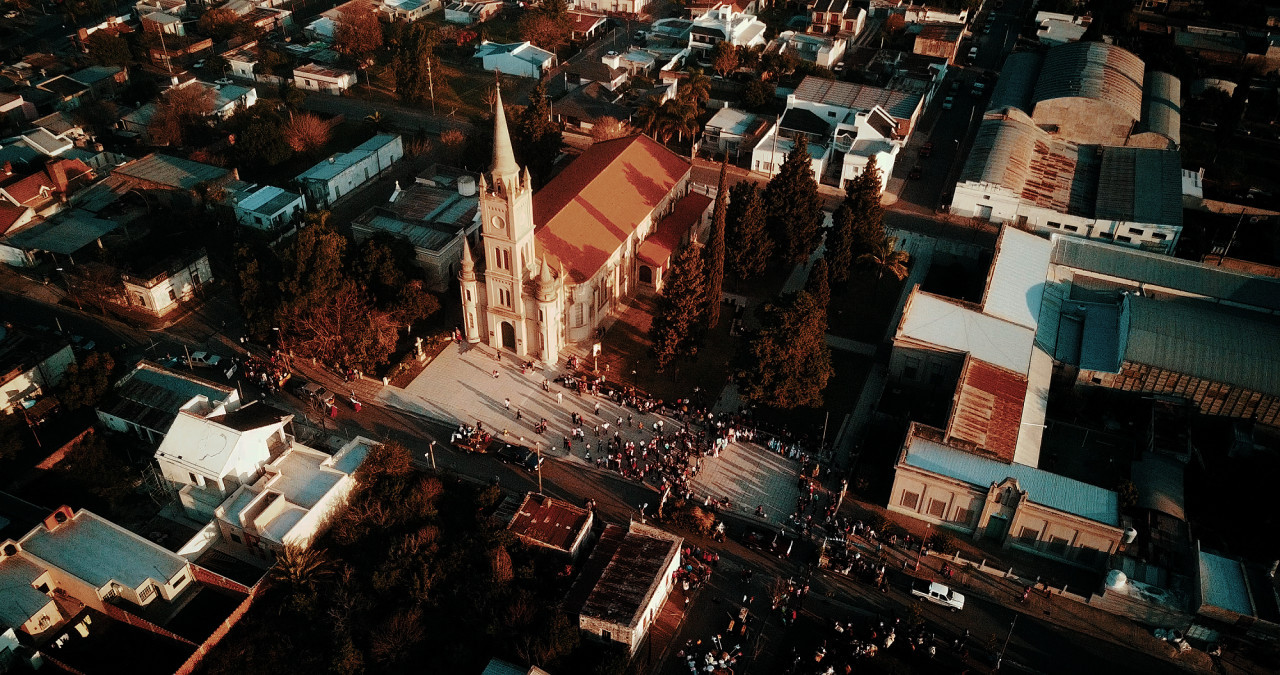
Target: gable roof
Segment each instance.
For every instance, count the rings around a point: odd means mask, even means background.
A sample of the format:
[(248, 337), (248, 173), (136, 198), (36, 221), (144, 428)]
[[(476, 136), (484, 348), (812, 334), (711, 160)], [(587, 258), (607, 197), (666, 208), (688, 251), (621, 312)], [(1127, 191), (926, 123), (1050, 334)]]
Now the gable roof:
[(590, 279), (636, 228), (691, 171), (688, 161), (644, 134), (594, 144), (537, 193), (533, 200), (534, 221), (539, 224), (535, 236), (541, 253), (564, 265), (576, 283)]
[(877, 105), (894, 118), (901, 120), (908, 119), (919, 109), (924, 93), (923, 88), (888, 88), (840, 81), (807, 75), (793, 93), (796, 99), (854, 110), (869, 110)]
[(975, 358), (1024, 375), (1029, 369), (1035, 332), (1025, 327), (978, 311), (974, 307), (916, 289), (910, 295), (897, 333), (898, 337), (903, 337), (927, 343), (951, 351), (970, 354)]
[(6, 234), (12, 226), (28, 212), (29, 207), (21, 206), (16, 206), (5, 200), (0, 200), (0, 236)]
[(216, 181), (226, 177), (231, 173), (227, 169), (158, 153), (153, 153), (114, 169), (112, 173), (184, 190), (194, 190), (199, 183), (209, 181)]
[(706, 194), (691, 192), (676, 204), (672, 212), (660, 221), (654, 231), (639, 246), (636, 255), (638, 259), (660, 266), (665, 265), (678, 247), (685, 233), (700, 221), (714, 200)]

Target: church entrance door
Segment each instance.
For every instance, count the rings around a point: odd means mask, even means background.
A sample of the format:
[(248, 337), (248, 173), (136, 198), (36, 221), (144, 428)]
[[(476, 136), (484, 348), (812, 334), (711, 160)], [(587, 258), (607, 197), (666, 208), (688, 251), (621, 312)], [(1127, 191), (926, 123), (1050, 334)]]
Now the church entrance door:
[(514, 351), (516, 350), (516, 340), (514, 327), (510, 322), (504, 321), (500, 326), (502, 341), (502, 346), (507, 349)]

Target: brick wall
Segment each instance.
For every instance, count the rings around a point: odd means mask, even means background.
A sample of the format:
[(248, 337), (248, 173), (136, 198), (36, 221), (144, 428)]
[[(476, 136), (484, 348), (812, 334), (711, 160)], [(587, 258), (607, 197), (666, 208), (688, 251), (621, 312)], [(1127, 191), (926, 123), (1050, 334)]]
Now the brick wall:
[(215, 647), (244, 615), (250, 608), (257, 595), (257, 587), (255, 586), (237, 607), (213, 632), (195, 651), (179, 669), (175, 671), (175, 675), (190, 675), (198, 666), (207, 653)]

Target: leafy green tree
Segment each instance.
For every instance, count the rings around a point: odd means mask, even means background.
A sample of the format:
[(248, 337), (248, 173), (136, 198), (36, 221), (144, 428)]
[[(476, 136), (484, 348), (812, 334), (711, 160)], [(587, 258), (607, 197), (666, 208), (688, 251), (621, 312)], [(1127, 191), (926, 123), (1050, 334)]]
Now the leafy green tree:
[(344, 263), (348, 242), (345, 237), (325, 224), (314, 224), (301, 230), (281, 256), (282, 275), (279, 284), (283, 302), (295, 311), (301, 312), (323, 305), (326, 298), (335, 294), (345, 284)]
[(783, 409), (822, 406), (822, 394), (832, 373), (829, 349), (826, 343), (827, 312), (820, 299), (807, 289), (785, 297), (779, 303), (764, 305), (760, 330), (750, 342), (746, 358), (746, 369), (741, 388), (743, 396), (749, 401)]
[(753, 79), (744, 89), (741, 102), (743, 106), (751, 110), (763, 110), (773, 103), (776, 97), (776, 85), (761, 79)]
[(279, 269), (279, 261), (274, 251), (260, 242), (243, 242), (237, 246), (234, 255), (236, 275), (236, 294), (249, 334), (261, 339), (271, 334), (280, 302), (279, 279), (275, 272)]
[(829, 267), (825, 259), (819, 258), (810, 272), (806, 282), (805, 290), (809, 292), (821, 307), (825, 308), (829, 307), (831, 296)]
[(700, 245), (695, 243), (685, 247), (677, 254), (674, 262), (663, 280), (650, 333), (659, 370), (664, 369), (678, 357), (695, 355), (699, 327), (704, 317), (706, 306), (706, 277)]
[(95, 407), (110, 390), (115, 363), (111, 356), (104, 352), (95, 351), (87, 355), (82, 362), (68, 366), (65, 372), (58, 398), (68, 410), (75, 410), (86, 407)]
[(237, 112), (230, 122), (229, 127), (235, 135), (234, 154), (239, 165), (248, 175), (255, 175), (265, 166), (274, 166), (290, 159), (293, 155), (285, 129), (285, 122), (276, 111), (268, 106), (254, 106)]
[(761, 189), (752, 181), (740, 181), (731, 188), (726, 220), (726, 268), (737, 280), (746, 280), (760, 276), (766, 269), (775, 245), (766, 228), (765, 209)]
[(722, 162), (719, 178), (717, 195), (714, 203), (712, 223), (707, 249), (707, 277), (706, 322), (709, 330), (717, 328), (722, 300), (725, 260), (725, 235), (727, 208), (729, 193), (726, 180), (727, 170), (727, 156)]
[(904, 251), (895, 249), (892, 241), (885, 238), (871, 244), (869, 250), (859, 256), (856, 262), (875, 277), (877, 283), (887, 274), (899, 281), (905, 280), (909, 273), (907, 265), (909, 261), (909, 254)]
[(104, 30), (99, 30), (90, 35), (86, 41), (89, 57), (94, 64), (125, 67), (132, 62), (132, 54), (127, 40), (114, 33)]
[(775, 176), (769, 182), (764, 191), (767, 227), (773, 240), (779, 243), (783, 261), (792, 266), (805, 262), (818, 245), (821, 237), (822, 203), (806, 142), (800, 137)]
[(437, 42), (428, 25), (422, 22), (415, 22), (401, 28), (398, 36), (392, 44), (394, 54), (392, 64), (395, 73), (397, 92), (402, 101), (419, 104), (426, 103), (430, 100), (433, 83), (437, 97), (448, 90), (447, 80), (442, 77), (431, 78), (430, 70)]
[(826, 238), (823, 258), (828, 264), (830, 271), (830, 280), (833, 285), (840, 286), (849, 280), (853, 268), (854, 224), (854, 215), (852, 209), (846, 201), (838, 207), (833, 214), (832, 227)]
[(530, 103), (516, 114), (511, 129), (513, 147), (518, 163), (528, 167), (536, 185), (542, 185), (548, 180), (555, 160), (563, 148), (563, 136), (559, 125), (552, 118), (547, 90), (547, 80), (540, 80), (529, 94)]

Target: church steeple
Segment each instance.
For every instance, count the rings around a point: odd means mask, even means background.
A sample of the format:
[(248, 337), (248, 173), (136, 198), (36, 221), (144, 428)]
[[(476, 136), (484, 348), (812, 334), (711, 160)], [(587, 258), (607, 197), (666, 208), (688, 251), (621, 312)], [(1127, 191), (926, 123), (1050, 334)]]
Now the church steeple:
[(495, 187), (500, 183), (509, 189), (515, 186), (519, 178), (520, 170), (515, 159), (499, 85), (495, 89), (495, 117), (493, 162), (491, 170)]
[(470, 245), (465, 235), (462, 240), (461, 274), (463, 279), (475, 279), (475, 264)]

